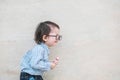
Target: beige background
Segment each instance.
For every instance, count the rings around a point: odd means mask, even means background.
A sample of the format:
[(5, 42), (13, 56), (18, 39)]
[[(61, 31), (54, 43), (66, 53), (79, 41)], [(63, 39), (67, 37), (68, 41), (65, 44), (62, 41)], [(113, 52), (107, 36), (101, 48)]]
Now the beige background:
[(44, 80), (120, 80), (120, 1), (118, 0), (0, 0), (0, 55), (0, 80), (19, 80), (20, 66), (20, 62), (21, 58), (27, 50), (31, 49), (35, 44), (33, 39), (34, 37), (34, 32), (36, 27), (38, 23), (42, 21), (49, 20), (53, 21), (57, 23), (61, 26), (61, 33), (63, 36), (63, 40), (55, 47), (50, 48), (51, 52), (50, 59), (51, 60), (57, 56), (59, 56), (60, 60), (59, 64), (55, 69), (48, 72), (44, 74)]

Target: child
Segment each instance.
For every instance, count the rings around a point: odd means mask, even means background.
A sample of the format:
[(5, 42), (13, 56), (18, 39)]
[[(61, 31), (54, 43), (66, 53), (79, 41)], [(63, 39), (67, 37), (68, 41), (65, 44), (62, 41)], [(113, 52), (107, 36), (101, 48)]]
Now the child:
[(46, 22), (41, 22), (38, 26), (35, 32), (35, 42), (38, 44), (36, 45), (30, 50), (25, 54), (21, 62), (21, 69), (20, 80), (43, 80), (42, 76), (44, 72), (50, 70), (50, 69), (54, 69), (58, 63), (59, 58), (57, 57), (54, 61), (50, 62), (48, 59), (48, 56), (50, 52), (49, 51), (48, 47), (51, 47), (56, 45), (59, 40), (61, 40), (61, 36), (59, 34), (59, 30), (60, 30), (59, 26), (55, 23), (50, 21), (44, 21)]

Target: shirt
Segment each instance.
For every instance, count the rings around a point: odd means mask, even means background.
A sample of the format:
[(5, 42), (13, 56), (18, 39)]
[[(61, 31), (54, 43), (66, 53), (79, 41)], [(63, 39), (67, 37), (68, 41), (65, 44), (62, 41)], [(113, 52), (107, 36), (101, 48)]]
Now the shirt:
[(48, 56), (50, 52), (49, 51), (48, 46), (43, 43), (39, 44), (38, 44), (32, 48), (32, 49), (27, 52), (26, 53), (23, 57), (21, 61), (21, 72), (25, 72), (30, 74), (33, 75), (41, 75), (46, 71), (50, 70), (50, 63), (48, 59)]

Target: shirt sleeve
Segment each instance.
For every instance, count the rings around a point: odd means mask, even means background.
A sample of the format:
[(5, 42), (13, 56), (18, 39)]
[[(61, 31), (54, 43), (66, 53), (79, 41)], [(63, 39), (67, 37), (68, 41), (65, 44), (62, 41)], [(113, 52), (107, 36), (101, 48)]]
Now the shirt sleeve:
[[(30, 66), (35, 69), (38, 69), (42, 71), (47, 71), (51, 69), (51, 67), (50, 69), (51, 65), (48, 59), (48, 54), (42, 47), (37, 47), (39, 46), (35, 47), (32, 51), (32, 56), (30, 62)], [(47, 55), (47, 56), (43, 56), (46, 55)]]

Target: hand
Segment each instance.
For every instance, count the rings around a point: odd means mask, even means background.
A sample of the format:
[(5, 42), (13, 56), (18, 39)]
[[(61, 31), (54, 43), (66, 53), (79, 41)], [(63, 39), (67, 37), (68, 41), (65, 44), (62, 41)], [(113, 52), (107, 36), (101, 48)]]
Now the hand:
[(57, 65), (53, 62), (51, 62), (51, 69), (54, 69), (56, 66)]
[(58, 64), (59, 58), (60, 57), (56, 57), (54, 61), (52, 61), (56, 64)]
[(55, 57), (57, 58), (52, 62), (51, 63), (51, 69), (55, 68), (58, 63), (59, 59), (59, 57)]

